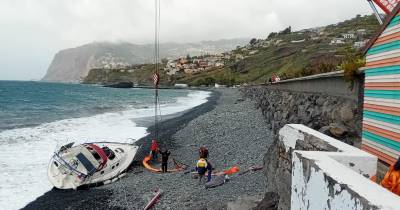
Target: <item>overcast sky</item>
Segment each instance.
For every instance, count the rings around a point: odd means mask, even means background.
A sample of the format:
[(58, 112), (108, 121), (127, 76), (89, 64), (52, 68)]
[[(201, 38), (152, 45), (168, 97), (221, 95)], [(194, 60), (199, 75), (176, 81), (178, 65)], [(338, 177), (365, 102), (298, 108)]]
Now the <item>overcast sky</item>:
[[(61, 49), (74, 47), (94, 41), (127, 41), (135, 43), (149, 43), (153, 42), (154, 24), (154, 0), (0, 0), (0, 80), (19, 80), (40, 79), (45, 73), (55, 53)], [(270, 32), (281, 30), (290, 25), (295, 30), (334, 23), (351, 18), (358, 14), (368, 14), (372, 12), (366, 0), (161, 0), (161, 42), (190, 42), (204, 40), (214, 40), (226, 38), (243, 38), (252, 37), (265, 38)]]

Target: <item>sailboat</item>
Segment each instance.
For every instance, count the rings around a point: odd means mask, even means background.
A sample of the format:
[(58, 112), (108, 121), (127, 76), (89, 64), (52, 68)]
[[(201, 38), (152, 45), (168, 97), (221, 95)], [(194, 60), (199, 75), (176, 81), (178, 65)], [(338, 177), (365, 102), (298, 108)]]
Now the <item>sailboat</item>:
[(99, 185), (112, 183), (126, 175), (127, 170), (131, 164), (138, 150), (138, 146), (126, 143), (98, 142), (91, 143), (87, 143), (74, 146), (74, 142), (63, 146), (53, 154), (48, 167), (48, 179), (57, 189), (76, 189), (82, 186)]
[[(133, 161), (138, 151), (138, 147), (132, 144), (122, 143), (98, 142), (80, 144), (75, 146), (73, 142), (63, 146), (53, 154), (48, 167), (48, 179), (57, 189), (77, 189), (78, 187), (90, 185), (105, 184), (111, 183), (126, 175), (127, 170)], [(160, 11), (159, 2), (157, 1), (155, 40), (155, 71), (152, 78), (155, 88), (155, 127), (154, 138), (158, 140), (158, 118), (159, 98), (158, 93), (160, 78), (159, 70), (160, 66), (159, 39), (159, 15)]]

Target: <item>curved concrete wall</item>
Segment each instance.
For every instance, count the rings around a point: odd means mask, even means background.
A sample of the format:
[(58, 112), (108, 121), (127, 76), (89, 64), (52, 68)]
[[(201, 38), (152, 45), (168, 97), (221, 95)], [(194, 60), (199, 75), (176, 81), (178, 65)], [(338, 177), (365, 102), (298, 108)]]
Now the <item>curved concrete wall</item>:
[[(343, 143), (335, 139), (318, 132), (300, 124), (287, 124), (279, 131), (279, 138), (285, 146), (286, 152), (292, 153), (291, 194), (291, 209), (295, 210), (308, 209), (348, 210), (379, 209), (397, 209), (400, 204), (400, 200), (398, 196), (385, 189), (368, 179), (376, 174), (376, 170), (377, 158), (361, 150)], [(296, 145), (301, 144), (310, 144), (319, 145), (327, 149), (324, 151), (307, 151), (296, 149)]]
[(358, 101), (363, 98), (359, 96), (363, 93), (364, 78), (363, 74), (359, 74), (356, 79), (352, 88), (350, 88), (350, 83), (345, 81), (344, 78), (343, 71), (336, 71), (338, 72), (333, 72), (304, 77), (294, 79), (286, 80), (266, 85), (267, 89), (277, 90), (281, 90), (299, 92), (312, 93), (316, 93), (339, 97), (353, 100), (358, 102)]

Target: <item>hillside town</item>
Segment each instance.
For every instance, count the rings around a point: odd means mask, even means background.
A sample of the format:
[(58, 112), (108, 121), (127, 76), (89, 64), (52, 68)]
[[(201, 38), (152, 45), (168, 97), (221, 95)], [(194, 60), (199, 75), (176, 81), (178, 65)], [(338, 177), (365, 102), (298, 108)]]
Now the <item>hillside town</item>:
[(190, 57), (190, 54), (185, 57), (181, 57), (175, 60), (169, 59), (166, 64), (164, 71), (166, 71), (168, 75), (174, 75), (179, 72), (182, 72), (186, 74), (195, 74), (200, 72), (214, 70), (218, 68), (220, 68), (224, 66), (224, 62), (223, 60), (230, 57), (228, 53), (220, 53), (222, 54), (209, 55)]
[[(260, 52), (260, 50), (271, 47), (278, 47), (289, 43), (294, 44), (310, 41), (324, 40), (328, 44), (332, 46), (351, 45), (356, 50), (362, 48), (370, 40), (366, 37), (368, 32), (364, 28), (348, 31), (339, 35), (335, 35), (327, 31), (325, 27), (318, 27), (292, 32), (290, 27), (278, 33), (272, 33), (265, 39), (252, 39), (246, 46), (239, 46), (234, 50), (222, 53), (197, 56), (192, 57), (189, 55), (181, 57), (177, 59), (168, 59), (165, 65), (164, 71), (171, 76), (179, 73), (184, 74), (197, 74), (203, 72), (211, 71), (222, 68), (231, 62), (237, 62)], [(290, 37), (279, 36), (277, 35), (284, 35), (286, 34)]]

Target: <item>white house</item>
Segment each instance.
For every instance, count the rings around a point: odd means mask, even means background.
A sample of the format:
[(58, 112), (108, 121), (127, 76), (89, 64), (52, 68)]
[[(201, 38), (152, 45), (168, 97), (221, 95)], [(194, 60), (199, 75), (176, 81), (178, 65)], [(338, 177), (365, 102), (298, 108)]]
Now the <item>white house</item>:
[(226, 87), (226, 85), (222, 85), (215, 83), (214, 87), (217, 88), (222, 88)]
[(177, 87), (182, 88), (186, 88), (189, 86), (186, 84), (178, 83), (173, 86)]
[(291, 43), (300, 43), (305, 41), (305, 39), (300, 39), (302, 40), (292, 40)]
[(257, 51), (259, 50), (252, 50), (254, 51), (250, 51), (249, 54), (249, 55), (253, 55), (259, 52)]
[(366, 29), (359, 29), (355, 32), (358, 32), (356, 33), (363, 36), (366, 35)]
[(330, 43), (330, 45), (334, 45), (345, 44), (344, 39), (342, 38), (333, 38)]
[(365, 44), (369, 41), (367, 40), (362, 40), (364, 41), (359, 41), (354, 43), (353, 47), (356, 48), (361, 48), (365, 46)]
[(345, 39), (352, 39), (356, 38), (356, 35), (353, 33), (344, 33), (346, 34), (342, 34), (342, 37)]

